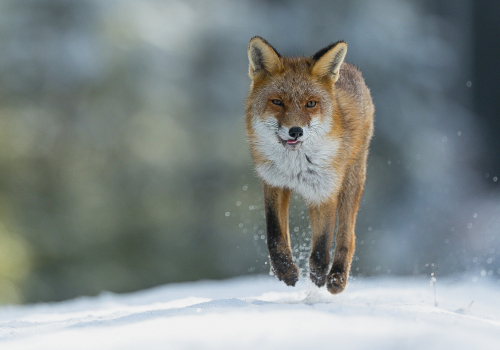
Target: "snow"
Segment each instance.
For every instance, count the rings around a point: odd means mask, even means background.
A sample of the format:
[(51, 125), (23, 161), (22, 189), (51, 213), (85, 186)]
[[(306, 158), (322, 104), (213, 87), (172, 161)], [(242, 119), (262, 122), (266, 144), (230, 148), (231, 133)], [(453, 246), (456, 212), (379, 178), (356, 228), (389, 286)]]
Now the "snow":
[(429, 279), (417, 278), (358, 278), (351, 280), (346, 290), (340, 295), (331, 295), (324, 289), (318, 289), (309, 282), (299, 282), (297, 288), (287, 287), (273, 277), (254, 276), (222, 281), (205, 281), (167, 285), (140, 292), (122, 295), (104, 293), (96, 297), (82, 297), (71, 301), (20, 306), (5, 306), (0, 309), (0, 349), (268, 349), (311, 349), (316, 347), (338, 349), (500, 349), (500, 284), (487, 278), (451, 277), (437, 279), (435, 293)]

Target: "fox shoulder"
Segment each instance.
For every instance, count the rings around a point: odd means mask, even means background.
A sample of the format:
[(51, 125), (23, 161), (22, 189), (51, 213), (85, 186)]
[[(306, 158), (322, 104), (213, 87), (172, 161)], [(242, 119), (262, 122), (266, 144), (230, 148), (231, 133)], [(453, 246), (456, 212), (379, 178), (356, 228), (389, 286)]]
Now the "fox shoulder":
[(361, 108), (360, 112), (364, 112), (363, 115), (373, 115), (374, 111), (374, 108), (369, 88), (366, 85), (361, 72), (357, 67), (344, 61), (340, 67), (339, 78), (335, 85), (341, 96), (341, 100), (354, 102), (357, 106), (357, 108)]

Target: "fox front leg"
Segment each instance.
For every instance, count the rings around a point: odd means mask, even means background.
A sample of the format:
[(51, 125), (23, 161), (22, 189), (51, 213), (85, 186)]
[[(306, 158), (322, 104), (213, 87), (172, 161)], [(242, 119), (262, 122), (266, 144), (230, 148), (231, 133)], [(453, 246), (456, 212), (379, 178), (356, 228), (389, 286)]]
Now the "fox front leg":
[(272, 270), (279, 280), (283, 281), (290, 286), (294, 286), (298, 280), (299, 271), (297, 267), (293, 262), (290, 244), (290, 240), (288, 218), (288, 209), (290, 198), (290, 190), (270, 186), (264, 182), (264, 192), (267, 238), (268, 249), (270, 256)]
[(331, 246), (335, 226), (336, 216), (336, 199), (317, 205), (311, 205), (309, 208), (309, 215), (311, 223), (312, 235), (312, 241), (311, 254), (309, 259), (310, 273), (311, 280), (319, 287), (321, 287), (325, 284), (330, 261), (330, 255), (329, 251)]

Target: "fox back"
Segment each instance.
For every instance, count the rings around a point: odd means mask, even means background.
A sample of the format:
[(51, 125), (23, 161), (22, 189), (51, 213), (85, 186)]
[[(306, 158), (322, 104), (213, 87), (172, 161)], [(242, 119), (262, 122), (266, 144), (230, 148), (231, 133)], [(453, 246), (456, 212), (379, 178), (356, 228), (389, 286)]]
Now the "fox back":
[[(265, 198), (268, 241), (273, 272), (288, 284), (294, 285), (299, 276), (291, 256), (288, 227), (288, 203), (291, 190), (301, 195), (310, 206), (309, 211), (313, 233), (313, 252), (310, 259), (311, 277), (319, 286), (326, 282), (326, 267), (329, 263), (329, 253), (337, 212), (339, 216), (337, 241), (340, 235), (348, 238), (337, 242), (334, 262), (341, 273), (334, 278), (347, 279), (354, 248), (354, 223), (365, 180), (368, 149), (373, 130), (373, 119), (374, 109), (370, 94), (358, 69), (343, 61), (347, 51), (347, 44), (341, 41), (326, 47), (310, 57), (291, 58), (280, 55), (277, 50), (260, 37), (253, 37), (249, 43), (248, 54), (250, 63), (249, 74), (252, 81), (246, 105), (246, 124), (247, 134), (256, 171), (263, 181)], [(332, 293), (343, 290), (345, 282), (335, 284), (332, 277), (328, 287)], [(345, 226), (339, 220), (346, 220)], [(337, 260), (337, 248), (340, 254)]]

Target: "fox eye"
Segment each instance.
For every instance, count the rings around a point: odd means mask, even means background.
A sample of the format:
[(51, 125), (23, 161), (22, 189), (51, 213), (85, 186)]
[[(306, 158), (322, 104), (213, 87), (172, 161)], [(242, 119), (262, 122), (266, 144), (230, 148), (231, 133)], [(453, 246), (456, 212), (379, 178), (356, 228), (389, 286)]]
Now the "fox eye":
[(272, 99), (271, 101), (274, 105), (283, 106), (284, 106), (283, 102), (281, 101), (283, 100), (277, 99)]
[(316, 106), (317, 102), (315, 101), (311, 101), (313, 100), (309, 101), (308, 101), (305, 106), (307, 108), (312, 108)]

